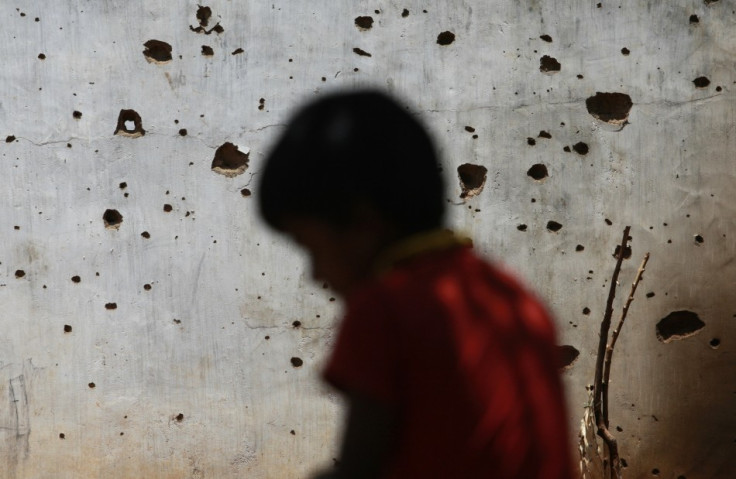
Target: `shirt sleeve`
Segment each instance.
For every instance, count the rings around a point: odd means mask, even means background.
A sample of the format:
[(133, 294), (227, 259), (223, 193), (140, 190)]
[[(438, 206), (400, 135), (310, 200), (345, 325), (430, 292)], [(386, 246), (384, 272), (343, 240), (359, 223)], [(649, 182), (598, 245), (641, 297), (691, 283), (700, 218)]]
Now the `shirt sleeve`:
[(349, 298), (345, 316), (340, 327), (337, 341), (323, 374), (324, 379), (330, 384), (343, 392), (358, 394), (374, 399), (389, 405), (397, 405), (399, 398), (399, 356), (397, 332), (397, 326), (391, 317), (388, 299), (374, 288)]

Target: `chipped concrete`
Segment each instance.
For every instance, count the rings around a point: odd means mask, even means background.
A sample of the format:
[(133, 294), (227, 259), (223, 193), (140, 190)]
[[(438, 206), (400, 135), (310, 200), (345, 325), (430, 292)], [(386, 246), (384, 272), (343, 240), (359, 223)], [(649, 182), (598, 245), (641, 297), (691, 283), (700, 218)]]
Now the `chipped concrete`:
[[(317, 373), (332, 339), (339, 306), (328, 289), (311, 284), (302, 254), (262, 227), (251, 194), (265, 152), (296, 103), (334, 89), (376, 85), (407, 98), (410, 109), (434, 130), (447, 174), (450, 225), (472, 235), (476, 249), (518, 271), (554, 310), (569, 363), (563, 374), (568, 388), (570, 425), (576, 429), (584, 411), (615, 244), (624, 226), (632, 225), (632, 252), (622, 272), (621, 300), (644, 252), (653, 254), (614, 357), (610, 415), (630, 477), (726, 478), (736, 476), (733, 462), (736, 396), (735, 358), (736, 306), (732, 290), (736, 277), (736, 165), (736, 75), (732, 69), (736, 40), (736, 14), (730, 2), (532, 2), (464, 0), (441, 3), (380, 1), (368, 8), (352, 2), (259, 2), (251, 0), (188, 2), (102, 0), (94, 2), (5, 2), (1, 7), (4, 69), (0, 105), (0, 233), (0, 409), (0, 476), (9, 478), (152, 477), (295, 478), (333, 457), (340, 402), (317, 382)], [(694, 334), (660, 342), (656, 324), (678, 310), (692, 312), (705, 324)], [(236, 144), (247, 160), (213, 174), (218, 147)], [(474, 194), (458, 179), (457, 168), (465, 163), (486, 168)], [(110, 230), (101, 217), (108, 209), (125, 218)], [(540, 58), (554, 59), (561, 68), (540, 71)]]

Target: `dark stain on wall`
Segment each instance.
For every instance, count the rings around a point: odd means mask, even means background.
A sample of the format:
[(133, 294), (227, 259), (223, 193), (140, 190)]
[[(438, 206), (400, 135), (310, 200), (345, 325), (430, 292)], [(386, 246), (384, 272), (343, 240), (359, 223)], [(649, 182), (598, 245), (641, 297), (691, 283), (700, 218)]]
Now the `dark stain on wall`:
[(626, 121), (633, 103), (629, 95), (622, 93), (615, 92), (611, 93), (605, 92), (596, 92), (595, 95), (586, 99), (586, 107), (589, 113), (598, 120), (609, 123), (620, 123)]
[(658, 340), (665, 343), (686, 338), (696, 334), (705, 327), (705, 323), (701, 320), (697, 314), (691, 311), (683, 310), (672, 312), (658, 322), (656, 326), (656, 335)]
[(481, 192), (485, 183), (487, 175), (487, 168), (481, 165), (467, 163), (461, 165), (457, 168), (460, 184), (462, 191), (460, 195), (461, 198), (466, 198), (474, 196)]
[(144, 43), (145, 48), (143, 52), (144, 55), (149, 62), (156, 63), (166, 63), (172, 60), (172, 48), (170, 44), (159, 40), (151, 39)]

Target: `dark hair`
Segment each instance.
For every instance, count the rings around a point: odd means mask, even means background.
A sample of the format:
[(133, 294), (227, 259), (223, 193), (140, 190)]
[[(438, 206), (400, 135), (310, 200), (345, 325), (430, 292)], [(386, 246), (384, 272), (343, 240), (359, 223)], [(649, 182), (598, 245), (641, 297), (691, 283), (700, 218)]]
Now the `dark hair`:
[(441, 226), (444, 214), (444, 186), (434, 146), (425, 128), (393, 100), (383, 93), (375, 91), (361, 91), (349, 93), (333, 93), (317, 100), (298, 111), (267, 157), (258, 188), (261, 215), (269, 225), (277, 229), (283, 229), (283, 220), (291, 218), (316, 218), (337, 226), (349, 225), (357, 206), (366, 204), (398, 230), (399, 235), (405, 236)]

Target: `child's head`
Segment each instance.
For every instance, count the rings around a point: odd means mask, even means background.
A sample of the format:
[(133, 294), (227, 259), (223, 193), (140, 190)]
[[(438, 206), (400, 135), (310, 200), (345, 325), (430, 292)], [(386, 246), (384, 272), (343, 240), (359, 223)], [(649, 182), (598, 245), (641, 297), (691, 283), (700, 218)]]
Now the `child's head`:
[[(434, 145), (424, 127), (403, 108), (386, 95), (375, 91), (330, 94), (304, 107), (294, 116), (268, 156), (260, 178), (259, 194), (261, 214), (269, 225), (293, 236), (302, 243), (298, 229), (308, 225), (319, 225), (340, 234), (339, 242), (350, 243), (350, 238), (366, 244), (345, 244), (345, 255), (359, 255), (360, 250), (369, 250), (414, 234), (438, 228), (442, 225), (444, 212), (443, 182)], [(314, 248), (304, 244), (313, 254)]]

